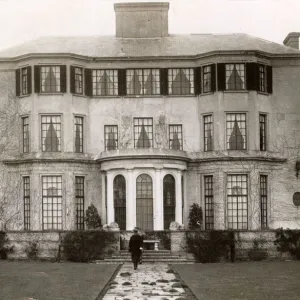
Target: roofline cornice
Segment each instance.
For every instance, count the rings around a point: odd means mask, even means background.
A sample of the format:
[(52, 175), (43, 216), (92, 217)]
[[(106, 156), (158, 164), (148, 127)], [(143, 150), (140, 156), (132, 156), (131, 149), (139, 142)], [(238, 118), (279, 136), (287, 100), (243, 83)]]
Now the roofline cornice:
[(16, 62), (29, 59), (40, 58), (59, 58), (78, 59), (86, 61), (94, 62), (111, 61), (138, 61), (159, 60), (157, 61), (166, 60), (193, 60), (210, 57), (216, 56), (233, 55), (247, 55), (262, 56), (266, 58), (272, 59), (277, 58), (285, 59), (300, 58), (300, 53), (294, 53), (274, 54), (266, 52), (254, 50), (234, 50), (232, 51), (213, 51), (201, 54), (194, 55), (190, 56), (183, 55), (173, 56), (154, 56), (132, 57), (127, 56), (113, 57), (97, 57), (87, 56), (70, 53), (29, 53), (24, 55), (8, 58), (0, 58), (0, 62)]

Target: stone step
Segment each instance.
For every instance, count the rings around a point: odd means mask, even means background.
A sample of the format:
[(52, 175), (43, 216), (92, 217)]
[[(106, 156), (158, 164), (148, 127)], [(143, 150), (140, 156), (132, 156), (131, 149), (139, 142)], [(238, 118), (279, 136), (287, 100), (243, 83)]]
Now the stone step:
[[(171, 253), (171, 251), (169, 250), (144, 250), (143, 253)], [(125, 253), (127, 252), (128, 254), (128, 249), (126, 250), (122, 250), (118, 251), (121, 253)]]
[[(143, 255), (142, 258), (144, 259), (148, 259), (152, 258), (150, 259), (165, 258), (181, 258), (186, 256), (172, 255), (162, 255), (158, 256), (150, 255)], [(131, 255), (113, 255), (109, 256), (103, 256), (106, 258), (121, 258), (119, 259), (127, 258), (131, 258)]]
[[(193, 260), (187, 260), (185, 261), (161, 261), (163, 262), (157, 261), (150, 261), (145, 263), (145, 262), (142, 264), (148, 264), (163, 263), (161, 262), (168, 264), (192, 264), (197, 263)], [(112, 264), (117, 265), (125, 263), (127, 263), (127, 261), (126, 262), (114, 261), (98, 260), (90, 263), (97, 264)], [(128, 261), (129, 262), (131, 263), (131, 261)]]
[[(181, 261), (187, 261), (191, 259), (183, 258), (150, 258), (152, 259), (146, 258), (148, 259), (142, 259), (143, 263), (146, 262), (163, 262), (170, 261), (174, 262)], [(131, 259), (129, 258), (104, 258), (104, 261), (108, 261), (125, 262), (131, 262)]]

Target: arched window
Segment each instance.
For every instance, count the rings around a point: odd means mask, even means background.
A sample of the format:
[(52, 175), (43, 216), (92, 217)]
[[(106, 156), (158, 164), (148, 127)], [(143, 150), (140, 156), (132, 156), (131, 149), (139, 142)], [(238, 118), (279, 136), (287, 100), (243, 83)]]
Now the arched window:
[(114, 204), (115, 218), (115, 222), (118, 223), (120, 229), (122, 230), (126, 230), (126, 184), (124, 176), (121, 175), (117, 175), (114, 179), (113, 185), (114, 197)]
[(136, 181), (136, 226), (141, 228), (145, 230), (153, 230), (153, 191), (152, 180), (150, 176), (146, 174), (141, 174)]
[(175, 208), (176, 204), (175, 199), (175, 180), (173, 176), (171, 175), (167, 175), (164, 177), (163, 184), (163, 190), (164, 210), (164, 229), (169, 229), (170, 223), (174, 221), (175, 221)]

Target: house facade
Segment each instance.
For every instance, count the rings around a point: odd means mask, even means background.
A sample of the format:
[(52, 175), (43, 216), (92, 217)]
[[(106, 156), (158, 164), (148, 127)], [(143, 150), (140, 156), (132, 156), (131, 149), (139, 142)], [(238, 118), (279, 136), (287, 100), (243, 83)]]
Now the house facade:
[(300, 171), (300, 68), (299, 33), (290, 33), (282, 45), (243, 34), (169, 35), (168, 30), (168, 3), (115, 3), (116, 23), (116, 35), (93, 37), (46, 37), (0, 52), (0, 93), (2, 117), (1, 123), (2, 213), (2, 227), (9, 230), (64, 230), (85, 229), (84, 212), (91, 203), (97, 207), (103, 224), (118, 223), (121, 230), (131, 230), (135, 226), (148, 230), (166, 230), (174, 220), (188, 228), (189, 207), (195, 202), (203, 208), (203, 228), (209, 230), (217, 229), (254, 230), (283, 227), (300, 228), (300, 180), (298, 176)]

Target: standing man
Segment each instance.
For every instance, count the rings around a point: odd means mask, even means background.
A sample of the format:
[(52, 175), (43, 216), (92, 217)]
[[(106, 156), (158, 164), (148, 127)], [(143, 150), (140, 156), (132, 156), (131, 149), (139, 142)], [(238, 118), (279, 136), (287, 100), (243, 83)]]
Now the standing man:
[(129, 251), (131, 254), (132, 261), (134, 265), (134, 270), (138, 269), (137, 268), (138, 263), (140, 259), (142, 246), (143, 242), (142, 238), (138, 233), (138, 229), (134, 228), (133, 230), (134, 234), (131, 237), (129, 243)]

